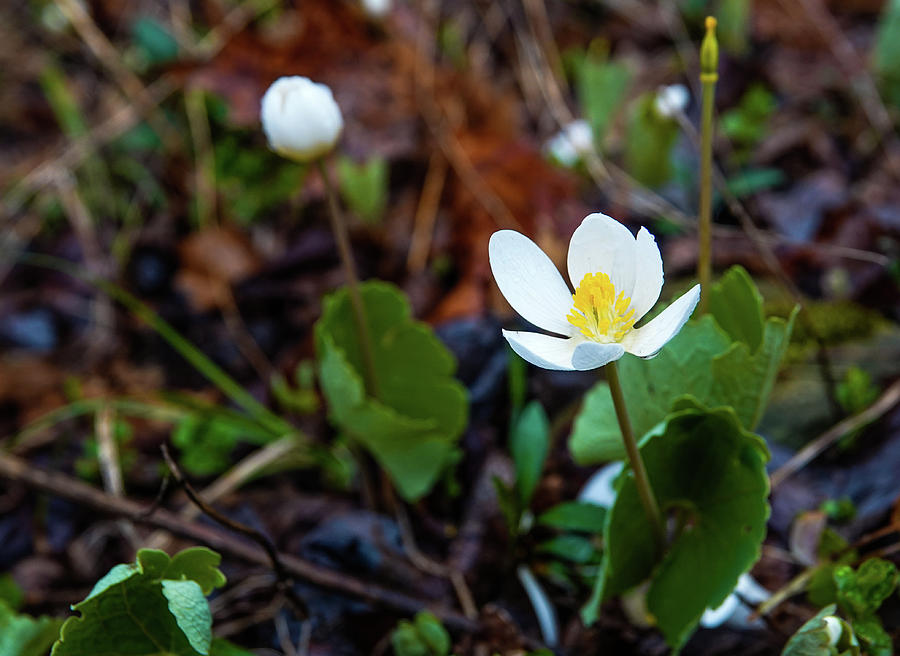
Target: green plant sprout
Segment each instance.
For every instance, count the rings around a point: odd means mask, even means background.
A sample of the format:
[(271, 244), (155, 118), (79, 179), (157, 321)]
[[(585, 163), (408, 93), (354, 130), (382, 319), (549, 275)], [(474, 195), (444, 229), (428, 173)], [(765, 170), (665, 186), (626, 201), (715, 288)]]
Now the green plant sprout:
[[(706, 33), (701, 46), (700, 54), (701, 72), (700, 77), (702, 89), (701, 110), (700, 181), (699, 210), (699, 250), (697, 276), (703, 289), (710, 290), (712, 266), (711, 218), (712, 200), (712, 142), (713, 138), (715, 89), (718, 78), (718, 45), (715, 34), (716, 18), (708, 16), (705, 23)], [(709, 310), (706, 295), (700, 298), (699, 314), (703, 315)]]

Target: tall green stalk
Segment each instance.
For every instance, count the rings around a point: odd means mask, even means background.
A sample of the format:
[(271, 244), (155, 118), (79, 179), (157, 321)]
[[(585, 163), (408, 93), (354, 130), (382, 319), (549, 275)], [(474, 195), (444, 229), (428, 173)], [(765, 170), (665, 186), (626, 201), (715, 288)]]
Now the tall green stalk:
[(376, 373), (373, 343), (365, 315), (365, 308), (360, 294), (358, 277), (350, 245), (347, 227), (337, 197), (337, 192), (328, 172), (324, 159), (319, 159), (318, 164), (326, 191), (331, 226), (345, 273), (347, 288), (361, 349), (365, 382), (369, 395), (376, 398), (380, 397)]
[(657, 554), (661, 554), (665, 545), (665, 529), (657, 501), (652, 489), (631, 425), (615, 361), (605, 365), (606, 377), (611, 393), (617, 418), (628, 458), (633, 472), (638, 493), (653, 532)]
[(701, 73), (700, 78), (702, 87), (700, 165), (699, 237), (698, 277), (701, 287), (701, 295), (699, 311), (701, 315), (707, 312), (707, 299), (710, 288), (712, 264), (711, 222), (712, 174), (712, 145), (714, 121), (714, 106), (715, 88), (718, 78), (718, 46), (715, 33), (716, 19), (710, 16), (706, 18), (706, 33), (700, 49)]

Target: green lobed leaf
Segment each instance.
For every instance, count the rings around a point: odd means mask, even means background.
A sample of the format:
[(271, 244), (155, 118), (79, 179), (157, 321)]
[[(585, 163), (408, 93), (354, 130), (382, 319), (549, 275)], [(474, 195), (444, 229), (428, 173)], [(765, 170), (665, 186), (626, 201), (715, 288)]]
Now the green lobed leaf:
[(366, 448), (387, 471), (405, 499), (416, 500), (429, 491), (453, 457), (457, 441), (467, 422), (467, 399), (465, 389), (453, 377), (456, 361), (427, 325), (412, 319), (409, 304), (402, 292), (392, 285), (378, 281), (368, 281), (359, 286), (372, 339), (379, 399), (367, 396), (362, 375), (362, 356), (347, 290), (343, 288), (324, 299), (322, 316), (314, 328), (321, 386), (329, 407), (329, 417), (348, 437)]
[(95, 585), (89, 596), (72, 608), (81, 615), (66, 620), (53, 647), (52, 656), (82, 656), (89, 653), (96, 656), (206, 656), (210, 650), (212, 617), (204, 593), (224, 584), (225, 578), (218, 569), (219, 555), (203, 547), (196, 547), (181, 552), (172, 558), (162, 551), (141, 549), (134, 564), (117, 565)]
[(573, 501), (560, 503), (546, 511), (538, 517), (538, 523), (547, 526), (563, 530), (575, 531), (589, 533), (600, 533), (603, 529), (607, 512), (605, 507), (583, 502)]
[(529, 507), (535, 489), (539, 481), (549, 448), (549, 421), (543, 408), (538, 401), (532, 401), (520, 413), (511, 432), (510, 445), (516, 473), (515, 485), (518, 497), (519, 508), (523, 510)]
[(25, 614), (20, 614), (4, 602), (0, 600), (0, 653), (4, 656), (45, 656), (53, 643), (57, 639), (62, 620), (43, 616), (35, 618)]
[(833, 579), (837, 603), (850, 620), (856, 635), (862, 643), (866, 653), (875, 656), (888, 656), (893, 653), (893, 645), (891, 637), (884, 629), (880, 617), (876, 614), (883, 601), (894, 592), (900, 579), (897, 568), (893, 563), (879, 558), (872, 558), (864, 562), (855, 570), (848, 565), (839, 565), (833, 569)]
[[(620, 376), (633, 427), (637, 436), (643, 436), (666, 417), (677, 400), (685, 396), (694, 397), (707, 407), (731, 406), (746, 429), (753, 430), (759, 422), (770, 395), (781, 360), (787, 348), (794, 319), (794, 313), (786, 320), (774, 317), (762, 322), (761, 299), (744, 271), (733, 267), (709, 293), (715, 314), (688, 322), (654, 359), (646, 360), (627, 355), (620, 360)], [(601, 382), (589, 391), (574, 424), (569, 444), (575, 458), (581, 465), (624, 458), (624, 450), (608, 385)], [(719, 317), (728, 327), (726, 331), (718, 322)], [(742, 325), (755, 323), (756, 327)]]
[(900, 575), (895, 564), (876, 557), (862, 563), (855, 572), (849, 565), (838, 566), (833, 573), (836, 589), (838, 603), (851, 620), (873, 614), (878, 610), (884, 600), (896, 589)]
[(761, 438), (744, 430), (734, 412), (726, 408), (708, 410), (689, 402), (681, 403), (663, 426), (653, 432), (640, 449), (654, 490), (663, 512), (676, 517), (682, 527), (659, 563), (654, 550), (652, 535), (630, 469), (617, 479), (618, 493), (606, 522), (603, 573), (598, 581), (602, 600), (623, 593), (650, 578), (647, 597), (648, 608), (670, 645), (676, 648), (685, 642), (706, 608), (718, 606), (731, 593), (739, 576), (755, 562), (766, 531), (768, 482), (764, 464), (769, 455)]

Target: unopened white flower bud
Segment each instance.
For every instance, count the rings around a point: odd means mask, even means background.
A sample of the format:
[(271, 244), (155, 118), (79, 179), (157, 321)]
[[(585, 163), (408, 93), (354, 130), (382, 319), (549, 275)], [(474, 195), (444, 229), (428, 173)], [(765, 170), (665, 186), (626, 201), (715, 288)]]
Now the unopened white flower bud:
[(656, 94), (655, 105), (656, 110), (662, 117), (673, 118), (685, 110), (689, 102), (690, 97), (687, 88), (683, 85), (677, 84), (660, 87)]
[(362, 7), (368, 16), (375, 19), (380, 19), (387, 15), (390, 11), (392, 7), (392, 0), (361, 0)]
[(300, 76), (281, 77), (269, 87), (261, 101), (261, 118), (262, 126), (272, 150), (285, 157), (300, 162), (307, 162), (317, 159), (331, 150), (340, 136), (343, 126), (342, 115), (329, 87)]

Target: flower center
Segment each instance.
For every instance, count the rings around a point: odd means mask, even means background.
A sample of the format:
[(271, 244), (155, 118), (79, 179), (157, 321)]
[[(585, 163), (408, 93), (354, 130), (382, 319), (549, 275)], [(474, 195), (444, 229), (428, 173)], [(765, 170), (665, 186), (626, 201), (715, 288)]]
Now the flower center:
[(584, 277), (573, 295), (573, 308), (567, 316), (568, 321), (580, 330), (583, 335), (590, 340), (602, 343), (611, 343), (620, 341), (625, 334), (633, 328), (635, 321), (635, 308), (629, 308), (631, 299), (620, 292), (617, 297), (615, 287), (606, 273), (588, 273)]

